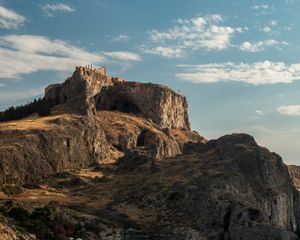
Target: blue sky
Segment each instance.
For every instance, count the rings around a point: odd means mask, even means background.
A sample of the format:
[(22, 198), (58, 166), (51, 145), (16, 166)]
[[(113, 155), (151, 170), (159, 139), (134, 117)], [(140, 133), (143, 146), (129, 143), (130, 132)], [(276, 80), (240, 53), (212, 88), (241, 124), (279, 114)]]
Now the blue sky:
[(253, 135), (260, 144), (280, 154), (287, 163), (300, 164), (300, 43), (300, 21), (299, 23), (300, 0), (255, 1), (179, 0), (98, 0), (46, 1), (0, 0), (0, 110), (9, 106), (22, 103), (42, 94), (45, 87), (52, 83), (61, 82), (72, 73), (76, 65), (92, 64), (96, 66), (106, 65), (111, 76), (120, 76), (131, 81), (152, 82), (165, 84), (177, 91), (183, 92), (188, 97), (190, 118), (193, 129), (210, 139), (229, 133), (238, 132), (245, 132)]

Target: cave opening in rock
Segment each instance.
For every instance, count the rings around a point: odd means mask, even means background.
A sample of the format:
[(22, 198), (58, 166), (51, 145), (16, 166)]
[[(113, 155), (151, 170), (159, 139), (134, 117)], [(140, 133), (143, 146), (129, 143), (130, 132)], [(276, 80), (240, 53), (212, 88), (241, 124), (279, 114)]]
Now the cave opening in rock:
[(137, 114), (141, 112), (140, 111), (137, 105), (133, 102), (129, 100), (125, 99), (115, 99), (110, 105), (108, 110), (116, 110), (121, 112)]
[[(229, 229), (231, 218), (231, 209), (229, 206), (226, 211), (226, 213), (224, 217), (224, 234), (222, 238), (223, 239), (225, 239), (225, 235), (228, 234), (229, 234)], [(228, 239), (230, 239), (229, 237)]]
[(259, 219), (260, 215), (260, 214), (259, 210), (255, 209), (248, 209), (248, 216), (251, 221), (257, 221)]
[(145, 136), (147, 132), (147, 130), (142, 130), (138, 137), (137, 142), (137, 146), (144, 146), (145, 144)]

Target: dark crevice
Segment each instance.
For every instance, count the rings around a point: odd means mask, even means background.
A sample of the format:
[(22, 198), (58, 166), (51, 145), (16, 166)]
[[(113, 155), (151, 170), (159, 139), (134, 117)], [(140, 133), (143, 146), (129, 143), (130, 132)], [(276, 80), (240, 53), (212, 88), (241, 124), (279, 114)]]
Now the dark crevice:
[(112, 144), (113, 147), (120, 151), (122, 151), (123, 150), (121, 145)]
[(126, 100), (117, 100), (113, 101), (109, 108), (111, 108), (108, 110), (116, 110), (127, 113), (131, 113), (136, 114), (140, 113), (140, 111), (138, 107), (132, 101)]
[(229, 207), (226, 212), (225, 216), (224, 217), (224, 233), (223, 240), (230, 240), (229, 230), (231, 215), (231, 208)]
[(148, 130), (142, 130), (137, 139), (137, 144), (138, 148), (140, 146), (145, 146), (145, 138), (147, 131)]

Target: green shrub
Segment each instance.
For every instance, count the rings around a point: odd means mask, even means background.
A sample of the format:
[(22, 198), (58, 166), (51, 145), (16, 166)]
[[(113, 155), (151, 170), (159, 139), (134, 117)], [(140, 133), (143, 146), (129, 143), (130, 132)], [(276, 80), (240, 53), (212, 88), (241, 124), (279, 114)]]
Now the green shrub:
[(50, 225), (52, 223), (51, 216), (51, 212), (50, 208), (46, 207), (42, 207), (44, 208), (37, 208), (33, 211), (31, 216), (32, 218), (32, 219), (41, 221), (48, 225)]
[(37, 184), (33, 183), (27, 183), (25, 184), (21, 187), (28, 189), (38, 189), (41, 187)]
[(2, 190), (5, 194), (10, 196), (11, 195), (17, 195), (23, 193), (24, 191), (21, 187), (12, 185), (6, 185), (2, 187)]
[(21, 207), (13, 207), (8, 213), (7, 215), (12, 218), (16, 220), (17, 221), (23, 222), (29, 219), (30, 215), (30, 213), (25, 209)]
[(38, 109), (37, 112), (40, 117), (47, 116), (49, 116), (51, 113), (51, 105), (45, 102), (46, 103), (41, 104)]
[(87, 239), (87, 233), (85, 228), (79, 223), (77, 223), (75, 227), (74, 236), (76, 238)]

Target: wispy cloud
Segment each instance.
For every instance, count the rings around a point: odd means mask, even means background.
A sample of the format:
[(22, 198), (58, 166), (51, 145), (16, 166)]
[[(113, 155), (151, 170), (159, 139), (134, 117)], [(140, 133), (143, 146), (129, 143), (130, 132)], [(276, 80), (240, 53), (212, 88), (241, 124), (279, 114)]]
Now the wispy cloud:
[(300, 116), (300, 105), (289, 105), (285, 106), (282, 106), (277, 109), (278, 112), (283, 115), (298, 116)]
[(0, 6), (0, 28), (7, 29), (13, 29), (23, 25), (26, 20), (27, 19), (23, 16), (17, 13), (12, 10), (6, 8), (2, 6)]
[(183, 50), (179, 48), (174, 48), (158, 46), (158, 47), (148, 49), (146, 48), (143, 50), (147, 53), (151, 54), (158, 55), (168, 58), (178, 58), (182, 56), (183, 54)]
[(295, 0), (285, 0), (285, 2), (287, 5), (292, 4), (293, 4), (297, 1)]
[(1, 83), (0, 84), (0, 88), (6, 87), (6, 85)]
[(54, 17), (56, 12), (75, 12), (76, 10), (75, 8), (69, 5), (62, 3), (57, 3), (53, 4), (47, 4), (41, 5), (41, 10), (42, 8), (43, 13), (50, 17)]
[(131, 39), (130, 38), (128, 35), (124, 34), (120, 34), (120, 35), (113, 37), (112, 40), (114, 42), (125, 42)]
[(286, 31), (292, 31), (293, 29), (293, 27), (291, 26), (285, 26), (284, 29)]
[(33, 35), (8, 35), (0, 37), (0, 78), (18, 78), (23, 74), (27, 74), (41, 70), (68, 71), (76, 66), (91, 63), (95, 65), (99, 64), (103, 64), (104, 61), (109, 61), (109, 58), (121, 61), (136, 61), (141, 59), (133, 53), (127, 52), (106, 52), (105, 54), (90, 52), (84, 49), (74, 46), (66, 41), (58, 40), (52, 40), (46, 37)]
[(261, 4), (259, 5), (255, 5), (251, 7), (252, 9), (256, 11), (256, 15), (265, 15), (269, 14), (275, 10), (275, 9), (274, 5), (265, 4)]
[(140, 61), (142, 60), (140, 56), (141, 55), (139, 55), (135, 53), (123, 51), (117, 51), (113, 52), (102, 52), (104, 55), (113, 59), (124, 61)]
[(261, 110), (256, 110), (256, 114), (257, 114), (261, 116), (265, 115), (263, 111)]
[(267, 33), (272, 32), (272, 28), (267, 26), (265, 27), (260, 28), (260, 31), (265, 32)]
[(259, 31), (267, 33), (269, 33), (275, 30), (273, 29), (278, 25), (278, 21), (276, 20), (271, 20), (271, 21), (264, 25), (259, 28)]
[(286, 83), (290, 83), (297, 80), (300, 80), (300, 63), (294, 64), (288, 64), (281, 62), (277, 62), (265, 61), (263, 62), (256, 62), (252, 64), (242, 63), (237, 64), (232, 62), (222, 63), (205, 64), (197, 65), (177, 65), (181, 70), (180, 72), (176, 73), (176, 77), (181, 80), (190, 81), (196, 83), (211, 83), (225, 81), (236, 81), (243, 82), (249, 84), (256, 85), (267, 84)]
[(274, 47), (278, 49), (281, 49), (282, 46), (285, 46), (289, 44), (285, 41), (279, 41), (272, 39), (267, 39), (269, 40), (260, 41), (252, 43), (251, 43), (247, 41), (242, 43), (239, 48), (243, 51), (254, 52), (260, 52), (265, 51), (266, 48), (270, 47)]
[(252, 9), (258, 10), (265, 9), (263, 10), (274, 8), (274, 6), (266, 4), (262, 4), (260, 5), (256, 5), (252, 6)]
[(216, 14), (209, 15), (188, 19), (178, 19), (175, 25), (165, 31), (153, 30), (149, 32), (149, 35), (151, 42), (148, 47), (144, 47), (145, 52), (168, 57), (178, 57), (190, 51), (205, 50), (222, 50), (228, 48), (230, 45), (233, 34), (242, 32), (245, 29), (222, 25), (224, 21), (223, 16)]

